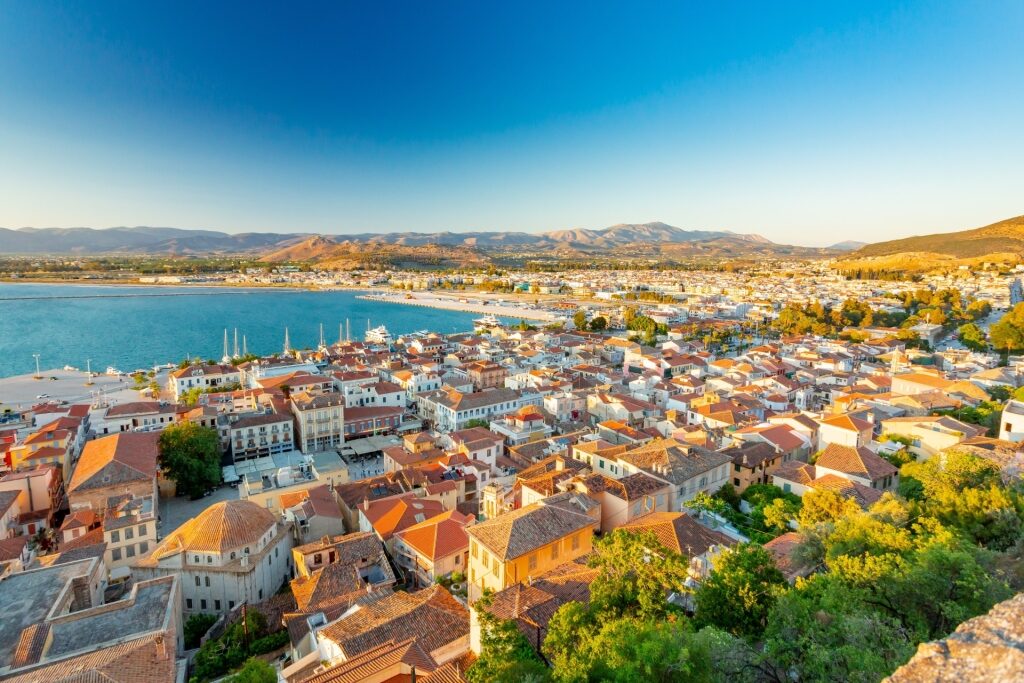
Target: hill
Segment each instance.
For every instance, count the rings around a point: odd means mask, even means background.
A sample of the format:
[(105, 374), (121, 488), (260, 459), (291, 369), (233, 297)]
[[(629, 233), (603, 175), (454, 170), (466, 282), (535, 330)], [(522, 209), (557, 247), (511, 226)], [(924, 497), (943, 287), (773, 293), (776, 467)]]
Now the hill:
[(155, 227), (0, 229), (0, 255), (150, 255), (175, 256), (232, 255), (258, 256), (273, 262), (310, 262), (335, 265), (372, 263), (409, 264), (476, 265), (498, 259), (508, 262), (529, 258), (587, 259), (592, 258), (631, 259), (735, 258), (752, 256), (814, 258), (836, 255), (835, 251), (776, 244), (757, 234), (740, 234), (724, 230), (686, 230), (659, 222), (636, 224), (620, 224), (601, 229), (573, 229), (536, 233), (510, 231), (369, 233), (337, 235), (262, 233), (231, 234), (215, 231)]
[(876, 243), (865, 246), (850, 255), (851, 258), (860, 258), (879, 257), (906, 254), (937, 254), (958, 259), (969, 259), (1008, 253), (1024, 255), (1024, 216), (1018, 216), (986, 226), (957, 232), (930, 234)]
[(0, 229), (0, 254), (58, 255), (62, 254), (199, 255), (259, 253), (272, 249), (279, 249), (303, 240), (306, 234), (251, 233), (231, 234), (215, 231), (140, 226), (102, 229), (84, 228), (42, 228)]

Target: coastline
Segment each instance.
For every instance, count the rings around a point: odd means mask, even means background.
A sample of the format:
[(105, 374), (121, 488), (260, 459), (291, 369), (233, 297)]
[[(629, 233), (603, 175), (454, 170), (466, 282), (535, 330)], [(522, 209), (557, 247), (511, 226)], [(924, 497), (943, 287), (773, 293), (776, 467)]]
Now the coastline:
[(517, 306), (509, 306), (468, 302), (462, 302), (457, 298), (440, 295), (420, 296), (414, 295), (410, 298), (405, 298), (407, 294), (393, 293), (370, 293), (356, 296), (360, 299), (378, 302), (465, 312), (492, 315), (503, 318), (531, 320), (550, 323), (559, 319), (555, 314), (545, 310), (530, 309)]

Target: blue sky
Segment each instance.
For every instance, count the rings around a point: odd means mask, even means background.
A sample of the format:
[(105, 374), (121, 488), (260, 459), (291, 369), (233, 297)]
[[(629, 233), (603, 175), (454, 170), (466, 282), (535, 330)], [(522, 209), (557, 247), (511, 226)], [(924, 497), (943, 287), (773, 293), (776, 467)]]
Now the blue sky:
[(981, 3), (589, 2), (226, 3), (0, 2), (0, 227), (151, 225), (255, 231), (548, 230), (659, 220), (682, 227), (760, 233), (778, 242), (821, 245), (845, 239), (871, 240), (972, 227), (1024, 213), (1024, 2)]

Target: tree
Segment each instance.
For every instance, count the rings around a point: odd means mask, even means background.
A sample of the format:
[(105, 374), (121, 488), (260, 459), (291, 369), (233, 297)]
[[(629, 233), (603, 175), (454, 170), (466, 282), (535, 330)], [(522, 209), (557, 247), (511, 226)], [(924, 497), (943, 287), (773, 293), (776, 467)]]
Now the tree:
[(590, 322), (590, 328), (592, 331), (599, 332), (604, 331), (607, 327), (607, 319), (602, 316), (595, 316)]
[(591, 609), (603, 621), (614, 617), (631, 616), (662, 619), (677, 609), (667, 601), (668, 594), (685, 590), (688, 568), (687, 560), (683, 556), (664, 547), (651, 532), (639, 533), (618, 529), (596, 541), (588, 564), (600, 572), (590, 585)]
[(181, 395), (181, 402), (185, 405), (189, 407), (195, 406), (201, 396), (204, 393), (202, 388), (198, 387), (190, 389)]
[(269, 663), (257, 658), (249, 658), (239, 672), (228, 679), (229, 683), (276, 683), (278, 679), (276, 670)]
[(848, 515), (859, 512), (860, 508), (855, 501), (841, 496), (830, 490), (823, 489), (809, 491), (802, 497), (802, 505), (798, 517), (798, 521), (801, 527), (813, 526), (820, 523), (832, 523)]
[(501, 680), (514, 681), (544, 681), (548, 679), (548, 671), (526, 638), (513, 621), (496, 617), (487, 609), (491, 606), (492, 595), (488, 593), (475, 603), (473, 607), (480, 627), (481, 654), (474, 663), (466, 672), (466, 679), (472, 683), (484, 683)]
[(197, 613), (190, 616), (185, 622), (183, 628), (184, 633), (185, 649), (192, 649), (199, 647), (201, 639), (209, 630), (216, 621), (217, 617), (211, 614)]
[(221, 481), (220, 452), (219, 438), (215, 429), (203, 427), (190, 421), (183, 421), (169, 426), (161, 432), (159, 439), (159, 463), (164, 474), (176, 483), (179, 492), (191, 496), (198, 496)]
[(573, 316), (573, 322), (577, 330), (587, 330), (587, 316), (586, 311), (582, 309), (578, 309)]
[(477, 427), (489, 428), (489, 423), (486, 419), (478, 418), (474, 418), (465, 422), (465, 428), (467, 429)]
[(817, 681), (876, 681), (884, 678), (913, 654), (914, 647), (898, 620), (880, 613), (864, 604), (859, 593), (827, 575), (815, 575), (799, 590), (790, 591), (781, 597), (770, 613), (765, 636), (764, 654), (773, 670), (787, 672), (786, 680)]
[(990, 339), (994, 348), (1009, 353), (1024, 350), (1024, 303), (1018, 303), (990, 328)]
[(759, 545), (746, 543), (724, 552), (715, 561), (713, 570), (696, 591), (695, 598), (696, 609), (695, 622), (701, 626), (714, 626), (738, 636), (753, 637), (761, 633), (765, 626), (769, 612), (780, 595), (785, 592), (788, 584), (769, 553)]
[(985, 318), (991, 314), (992, 306), (990, 302), (986, 300), (976, 300), (969, 304), (966, 310), (968, 316), (977, 321)]
[(969, 349), (980, 352), (986, 350), (988, 346), (985, 333), (978, 325), (972, 322), (962, 325), (958, 330), (961, 342)]

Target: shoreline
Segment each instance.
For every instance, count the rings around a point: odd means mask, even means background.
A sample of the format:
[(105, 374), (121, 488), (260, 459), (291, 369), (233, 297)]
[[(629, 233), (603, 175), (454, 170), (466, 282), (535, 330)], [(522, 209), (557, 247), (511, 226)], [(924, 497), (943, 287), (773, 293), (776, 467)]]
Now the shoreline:
[(488, 304), (458, 301), (458, 299), (438, 296), (420, 297), (415, 296), (407, 300), (403, 294), (370, 293), (356, 296), (360, 299), (378, 302), (438, 309), (487, 315), (493, 315), (501, 318), (530, 320), (549, 323), (557, 321), (556, 315), (548, 311), (537, 310)]

